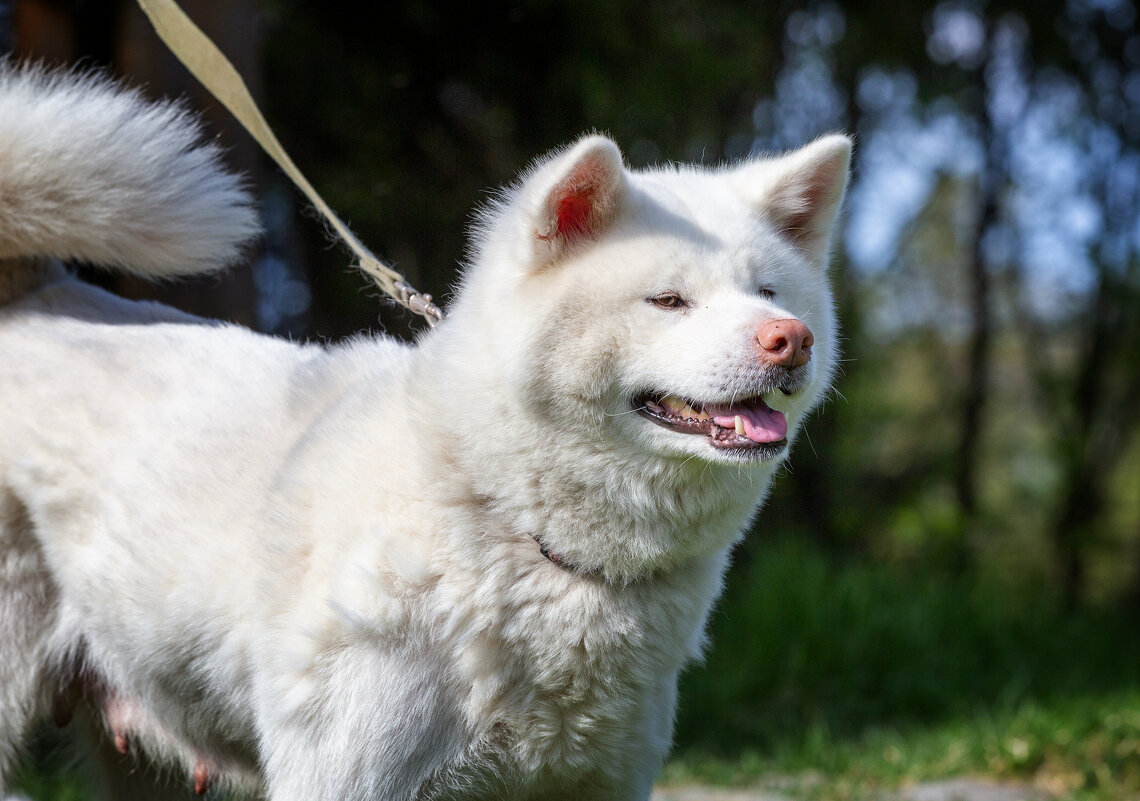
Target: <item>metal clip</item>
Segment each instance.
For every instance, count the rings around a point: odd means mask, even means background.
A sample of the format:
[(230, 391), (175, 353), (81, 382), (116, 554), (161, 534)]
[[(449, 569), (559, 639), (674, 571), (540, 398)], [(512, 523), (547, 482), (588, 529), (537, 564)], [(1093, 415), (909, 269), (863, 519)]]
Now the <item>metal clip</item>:
[(398, 294), (397, 299), (401, 304), (413, 312), (423, 317), (431, 327), (435, 327), (443, 318), (443, 311), (433, 302), (430, 294), (422, 293), (403, 281), (396, 281), (394, 285)]

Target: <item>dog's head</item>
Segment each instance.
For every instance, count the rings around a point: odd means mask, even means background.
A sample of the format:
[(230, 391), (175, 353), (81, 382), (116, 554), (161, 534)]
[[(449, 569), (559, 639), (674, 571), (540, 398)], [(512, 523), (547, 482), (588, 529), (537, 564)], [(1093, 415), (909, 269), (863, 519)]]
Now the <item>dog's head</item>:
[(475, 236), (473, 263), (443, 325), (428, 340), (443, 410), (429, 416), (445, 436), (451, 455), (479, 497), (487, 499), (517, 531), (529, 533), (555, 554), (624, 581), (724, 548), (736, 539), (805, 418), (828, 388), (837, 355), (837, 329), (825, 268), (833, 224), (846, 184), (851, 145), (842, 135), (823, 138), (793, 153), (718, 168), (674, 167), (628, 171), (615, 143), (595, 134), (541, 161), (485, 211)]
[(837, 355), (837, 329), (825, 270), (833, 222), (846, 185), (851, 146), (846, 136), (828, 136), (792, 153), (718, 168), (672, 167), (640, 171), (625, 170), (620, 151), (610, 139), (594, 134), (539, 163), (485, 215), (477, 245), (477, 258), (455, 313), (480, 315), (495, 364), (486, 364), (522, 397), (527, 417), (545, 422), (545, 431), (559, 437), (576, 436), (657, 457), (737, 464), (767, 464), (783, 457), (803, 419), (828, 387)]

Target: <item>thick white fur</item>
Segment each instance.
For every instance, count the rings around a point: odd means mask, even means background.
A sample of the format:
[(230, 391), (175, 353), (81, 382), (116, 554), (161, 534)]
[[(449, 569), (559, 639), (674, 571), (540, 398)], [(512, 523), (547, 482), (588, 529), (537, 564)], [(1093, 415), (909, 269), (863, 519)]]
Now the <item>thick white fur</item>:
[(0, 257), (41, 256), (84, 260), (150, 277), (182, 275), (222, 268), (241, 256), (240, 245), (258, 233), (258, 222), (238, 179), (222, 170), (217, 146), (199, 144), (199, 129), (191, 116), (174, 104), (146, 104), (137, 92), (127, 92), (96, 76), (55, 75), (35, 69), (6, 67), (0, 69), (0, 206), (3, 214)]
[[(244, 197), (182, 112), (148, 105), (98, 82), (9, 71), (0, 77), (0, 265), (10, 288), (42, 284), (0, 310), (0, 788), (30, 727), (79, 696), (111, 734), (179, 772), (281, 801), (316, 799), (646, 799), (671, 739), (677, 675), (701, 650), (704, 623), (732, 547), (759, 505), (783, 454), (762, 460), (715, 450), (704, 437), (665, 430), (631, 410), (636, 393), (655, 389), (710, 403), (771, 388), (771, 375), (756, 357), (755, 331), (766, 320), (798, 316), (814, 333), (813, 357), (794, 396), (782, 400), (791, 439), (828, 386), (836, 351), (836, 326), (825, 274), (827, 239), (845, 185), (850, 143), (827, 137), (789, 156), (709, 170), (685, 167), (629, 172), (613, 142), (595, 134), (540, 162), (486, 210), (474, 238), (472, 263), (446, 321), (411, 348), (387, 339), (360, 339), (332, 348), (292, 344), (152, 305), (128, 302), (42, 267), (41, 256), (76, 257), (158, 276), (209, 269), (232, 258), (254, 225)], [(577, 192), (588, 211), (566, 226), (557, 201)], [(688, 309), (663, 309), (649, 300), (669, 291), (685, 296)], [(563, 561), (545, 559), (535, 538)]]

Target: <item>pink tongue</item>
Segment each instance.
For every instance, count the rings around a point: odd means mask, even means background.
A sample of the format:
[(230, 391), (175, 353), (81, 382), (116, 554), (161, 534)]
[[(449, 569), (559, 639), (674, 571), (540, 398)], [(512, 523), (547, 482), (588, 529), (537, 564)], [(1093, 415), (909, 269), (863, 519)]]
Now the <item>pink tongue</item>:
[(787, 424), (784, 414), (767, 406), (763, 401), (759, 401), (753, 406), (745, 406), (707, 409), (716, 425), (729, 429), (734, 429), (736, 416), (741, 417), (746, 438), (758, 443), (777, 442), (786, 438)]

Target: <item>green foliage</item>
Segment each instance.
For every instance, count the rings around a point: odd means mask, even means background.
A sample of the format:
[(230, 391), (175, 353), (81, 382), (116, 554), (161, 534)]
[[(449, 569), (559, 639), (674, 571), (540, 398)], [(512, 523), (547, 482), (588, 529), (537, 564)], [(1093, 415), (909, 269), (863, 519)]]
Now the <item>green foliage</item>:
[(692, 669), (682, 682), (677, 755), (663, 778), (672, 783), (759, 784), (822, 800), (881, 798), (884, 787), (967, 774), (1031, 781), (1043, 789), (1071, 799), (1131, 799), (1140, 791), (1140, 627), (1134, 617), (1108, 609), (1066, 612), (1056, 596), (1042, 593), (1016, 600), (999, 583), (835, 558), (804, 542), (765, 541), (730, 576), (729, 589), (713, 619), (711, 648), (705, 665)]
[(832, 557), (803, 542), (763, 542), (748, 562), (735, 569), (711, 625), (712, 645), (705, 666), (692, 670), (683, 681), (679, 733), (680, 747), (732, 754), (744, 743), (757, 748), (804, 747), (822, 731), (830, 738), (856, 736), (879, 727), (902, 729), (983, 714), (1004, 713), (1030, 703), (1049, 705), (1071, 697), (1140, 690), (1140, 627), (1129, 615), (1109, 610), (1065, 611), (1056, 596), (1042, 593), (1016, 600), (998, 583), (942, 572), (918, 571)]
[(68, 770), (61, 768), (25, 774), (17, 786), (18, 791), (34, 801), (91, 801), (91, 793), (84, 791), (82, 782)]
[(69, 744), (62, 733), (46, 727), (39, 731), (33, 740), (25, 767), (17, 776), (14, 791), (34, 801), (94, 801), (95, 792), (85, 780)]

